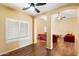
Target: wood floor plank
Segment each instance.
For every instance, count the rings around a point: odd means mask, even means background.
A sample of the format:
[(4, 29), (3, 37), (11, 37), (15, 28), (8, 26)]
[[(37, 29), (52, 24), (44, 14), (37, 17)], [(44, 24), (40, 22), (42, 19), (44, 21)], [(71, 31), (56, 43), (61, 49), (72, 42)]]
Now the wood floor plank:
[(33, 44), (20, 49), (18, 49), (9, 53), (2, 55), (3, 56), (76, 56), (74, 45), (74, 43), (65, 42), (65, 44), (62, 48), (62, 46), (58, 47), (60, 46), (56, 44), (58, 43), (54, 43), (54, 48), (51, 50), (46, 49), (46, 42), (40, 42), (37, 44), (33, 45)]

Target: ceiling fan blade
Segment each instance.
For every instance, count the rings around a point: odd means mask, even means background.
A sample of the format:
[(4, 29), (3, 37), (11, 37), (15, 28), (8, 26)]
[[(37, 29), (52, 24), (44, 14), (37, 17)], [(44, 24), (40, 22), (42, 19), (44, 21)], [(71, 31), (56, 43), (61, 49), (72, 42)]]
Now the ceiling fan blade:
[(35, 10), (37, 13), (41, 13), (40, 12), (36, 7)]
[(39, 6), (46, 5), (46, 3), (37, 3), (36, 6)]
[(26, 10), (30, 8), (31, 7), (26, 7), (28, 8), (24, 8), (21, 10)]

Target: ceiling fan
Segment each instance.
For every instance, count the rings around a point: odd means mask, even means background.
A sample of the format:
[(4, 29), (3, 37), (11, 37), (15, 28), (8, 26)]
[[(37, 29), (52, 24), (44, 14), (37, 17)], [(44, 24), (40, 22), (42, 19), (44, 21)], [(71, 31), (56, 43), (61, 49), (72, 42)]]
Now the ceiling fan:
[(58, 11), (58, 16), (55, 18), (58, 20), (62, 20), (66, 18), (66, 16), (65, 16), (59, 12)]
[(21, 10), (26, 10), (32, 7), (34, 8), (34, 9), (37, 13), (41, 13), (40, 12), (36, 7), (37, 6), (42, 6), (47, 4), (45, 3), (27, 3), (31, 6), (29, 7), (25, 7)]

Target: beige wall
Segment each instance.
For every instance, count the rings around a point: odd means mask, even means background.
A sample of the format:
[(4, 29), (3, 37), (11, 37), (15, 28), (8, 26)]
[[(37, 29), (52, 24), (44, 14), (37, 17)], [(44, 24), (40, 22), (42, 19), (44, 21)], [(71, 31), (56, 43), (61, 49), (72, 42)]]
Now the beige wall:
[(75, 44), (76, 48), (76, 52), (79, 57), (79, 6), (77, 9), (77, 18), (78, 20), (76, 24), (76, 29), (77, 27), (76, 32), (76, 46)]
[(76, 28), (77, 30), (76, 25), (77, 21), (77, 17), (74, 17), (69, 19), (63, 20), (57, 20), (53, 21), (55, 19), (50, 19), (52, 20), (52, 34), (56, 34), (63, 35), (63, 36), (67, 34), (68, 33), (76, 34)]
[(30, 34), (32, 38), (32, 17), (20, 12), (13, 9), (7, 7), (0, 4), (0, 53), (14, 49), (19, 47), (19, 41), (8, 43), (6, 43), (5, 34), (5, 21), (6, 17), (7, 17), (19, 20), (25, 20), (26, 22), (26, 20), (30, 22), (30, 25), (31, 29), (30, 27), (31, 34)]
[(37, 32), (38, 34), (46, 32), (44, 30), (44, 28), (46, 25), (46, 21), (42, 19), (36, 19), (37, 23)]

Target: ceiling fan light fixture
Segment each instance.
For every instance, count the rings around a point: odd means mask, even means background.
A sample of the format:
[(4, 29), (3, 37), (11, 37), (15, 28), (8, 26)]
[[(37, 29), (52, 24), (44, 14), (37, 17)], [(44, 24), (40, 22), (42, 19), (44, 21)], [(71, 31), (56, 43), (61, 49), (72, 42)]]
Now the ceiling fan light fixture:
[(42, 6), (47, 4), (45, 3), (29, 3), (30, 7), (23, 8), (22, 10), (26, 10), (30, 8), (31, 11), (35, 11), (34, 10), (38, 13), (40, 13), (40, 11), (37, 7), (36, 9), (36, 6)]
[(64, 20), (64, 18), (66, 18), (63, 14), (59, 13), (58, 14), (58, 15), (56, 19), (59, 20)]
[(34, 11), (34, 7), (32, 5), (30, 8), (31, 11)]

